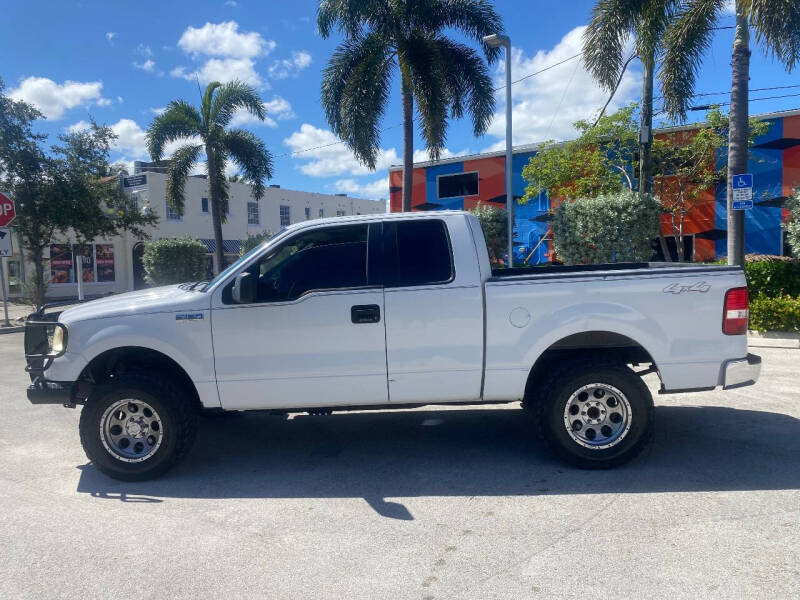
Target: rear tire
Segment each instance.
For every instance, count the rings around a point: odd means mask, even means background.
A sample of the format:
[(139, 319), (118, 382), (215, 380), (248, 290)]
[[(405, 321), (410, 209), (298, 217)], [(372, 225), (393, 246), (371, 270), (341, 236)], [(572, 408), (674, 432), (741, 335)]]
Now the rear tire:
[(163, 474), (184, 458), (193, 445), (197, 430), (197, 406), (194, 398), (164, 375), (134, 371), (126, 373), (106, 384), (97, 387), (89, 397), (81, 413), (79, 426), (81, 442), (87, 457), (106, 475), (119, 480), (138, 481), (155, 478)]
[(585, 469), (599, 469), (612, 468), (628, 462), (640, 453), (653, 435), (654, 413), (652, 396), (641, 378), (624, 364), (586, 360), (577, 360), (561, 364), (537, 384), (534, 405), (541, 436), (556, 455), (574, 466)]

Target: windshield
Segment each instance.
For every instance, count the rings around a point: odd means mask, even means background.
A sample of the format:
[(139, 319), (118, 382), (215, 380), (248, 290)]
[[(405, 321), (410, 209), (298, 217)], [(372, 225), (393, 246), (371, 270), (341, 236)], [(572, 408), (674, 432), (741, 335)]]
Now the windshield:
[(222, 271), (202, 288), (201, 291), (205, 292), (219, 282), (223, 280), (236, 270), (253, 255), (262, 249), (265, 245), (269, 243), (284, 232), (287, 228), (283, 228), (277, 233), (266, 240), (249, 251)]

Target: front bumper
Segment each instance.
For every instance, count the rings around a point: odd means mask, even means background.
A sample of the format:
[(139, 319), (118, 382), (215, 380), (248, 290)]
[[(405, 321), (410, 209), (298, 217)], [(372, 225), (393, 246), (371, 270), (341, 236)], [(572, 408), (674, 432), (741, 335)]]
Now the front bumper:
[(761, 357), (753, 354), (748, 354), (746, 358), (730, 360), (725, 363), (723, 369), (723, 389), (729, 389), (747, 386), (756, 383), (759, 378), (761, 370)]
[(27, 396), (29, 401), (33, 404), (59, 404), (67, 406), (75, 406), (75, 394), (74, 396), (75, 384), (72, 382), (56, 382), (47, 380), (37, 375), (27, 389)]

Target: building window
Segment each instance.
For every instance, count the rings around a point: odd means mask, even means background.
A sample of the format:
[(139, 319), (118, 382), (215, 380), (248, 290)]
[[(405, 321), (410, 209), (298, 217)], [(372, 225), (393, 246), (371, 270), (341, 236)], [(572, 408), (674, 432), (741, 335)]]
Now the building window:
[[(114, 248), (113, 244), (89, 244), (85, 247), (85, 253), (80, 256), (81, 264), (81, 275), (83, 283), (115, 283), (115, 271)], [(76, 283), (75, 272), (73, 261), (73, 250), (70, 244), (50, 244), (51, 284), (65, 284)]]
[(247, 221), (248, 225), (260, 225), (260, 215), (259, 206), (258, 202), (247, 202)]
[(305, 207), (304, 211), (305, 213), (305, 220), (309, 220), (311, 217), (311, 211), (310, 207)]
[(279, 209), (280, 211), (280, 224), (283, 228), (291, 224), (291, 207), (287, 205), (280, 205)]
[(209, 203), (208, 198), (203, 197), (205, 198), (201, 198), (201, 212), (206, 214), (209, 213)]
[(166, 205), (166, 219), (175, 221), (176, 220), (181, 220), (181, 214), (177, 211), (167, 202)]
[(319, 218), (323, 218), (324, 216), (324, 208), (319, 208), (318, 215)]
[(437, 180), (437, 195), (439, 199), (469, 196), (473, 196), (478, 194), (478, 182), (479, 178), (477, 172), (470, 172), (439, 176)]
[(336, 216), (345, 216), (346, 214), (346, 213), (344, 209), (337, 209), (336, 214)]

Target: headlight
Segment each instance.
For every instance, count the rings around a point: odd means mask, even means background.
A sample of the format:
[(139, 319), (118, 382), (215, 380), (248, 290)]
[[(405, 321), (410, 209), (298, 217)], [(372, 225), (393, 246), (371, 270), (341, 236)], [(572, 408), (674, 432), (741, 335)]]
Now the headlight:
[(51, 346), (51, 352), (55, 354), (59, 354), (64, 352), (65, 348), (64, 339), (64, 328), (56, 326), (53, 334)]

